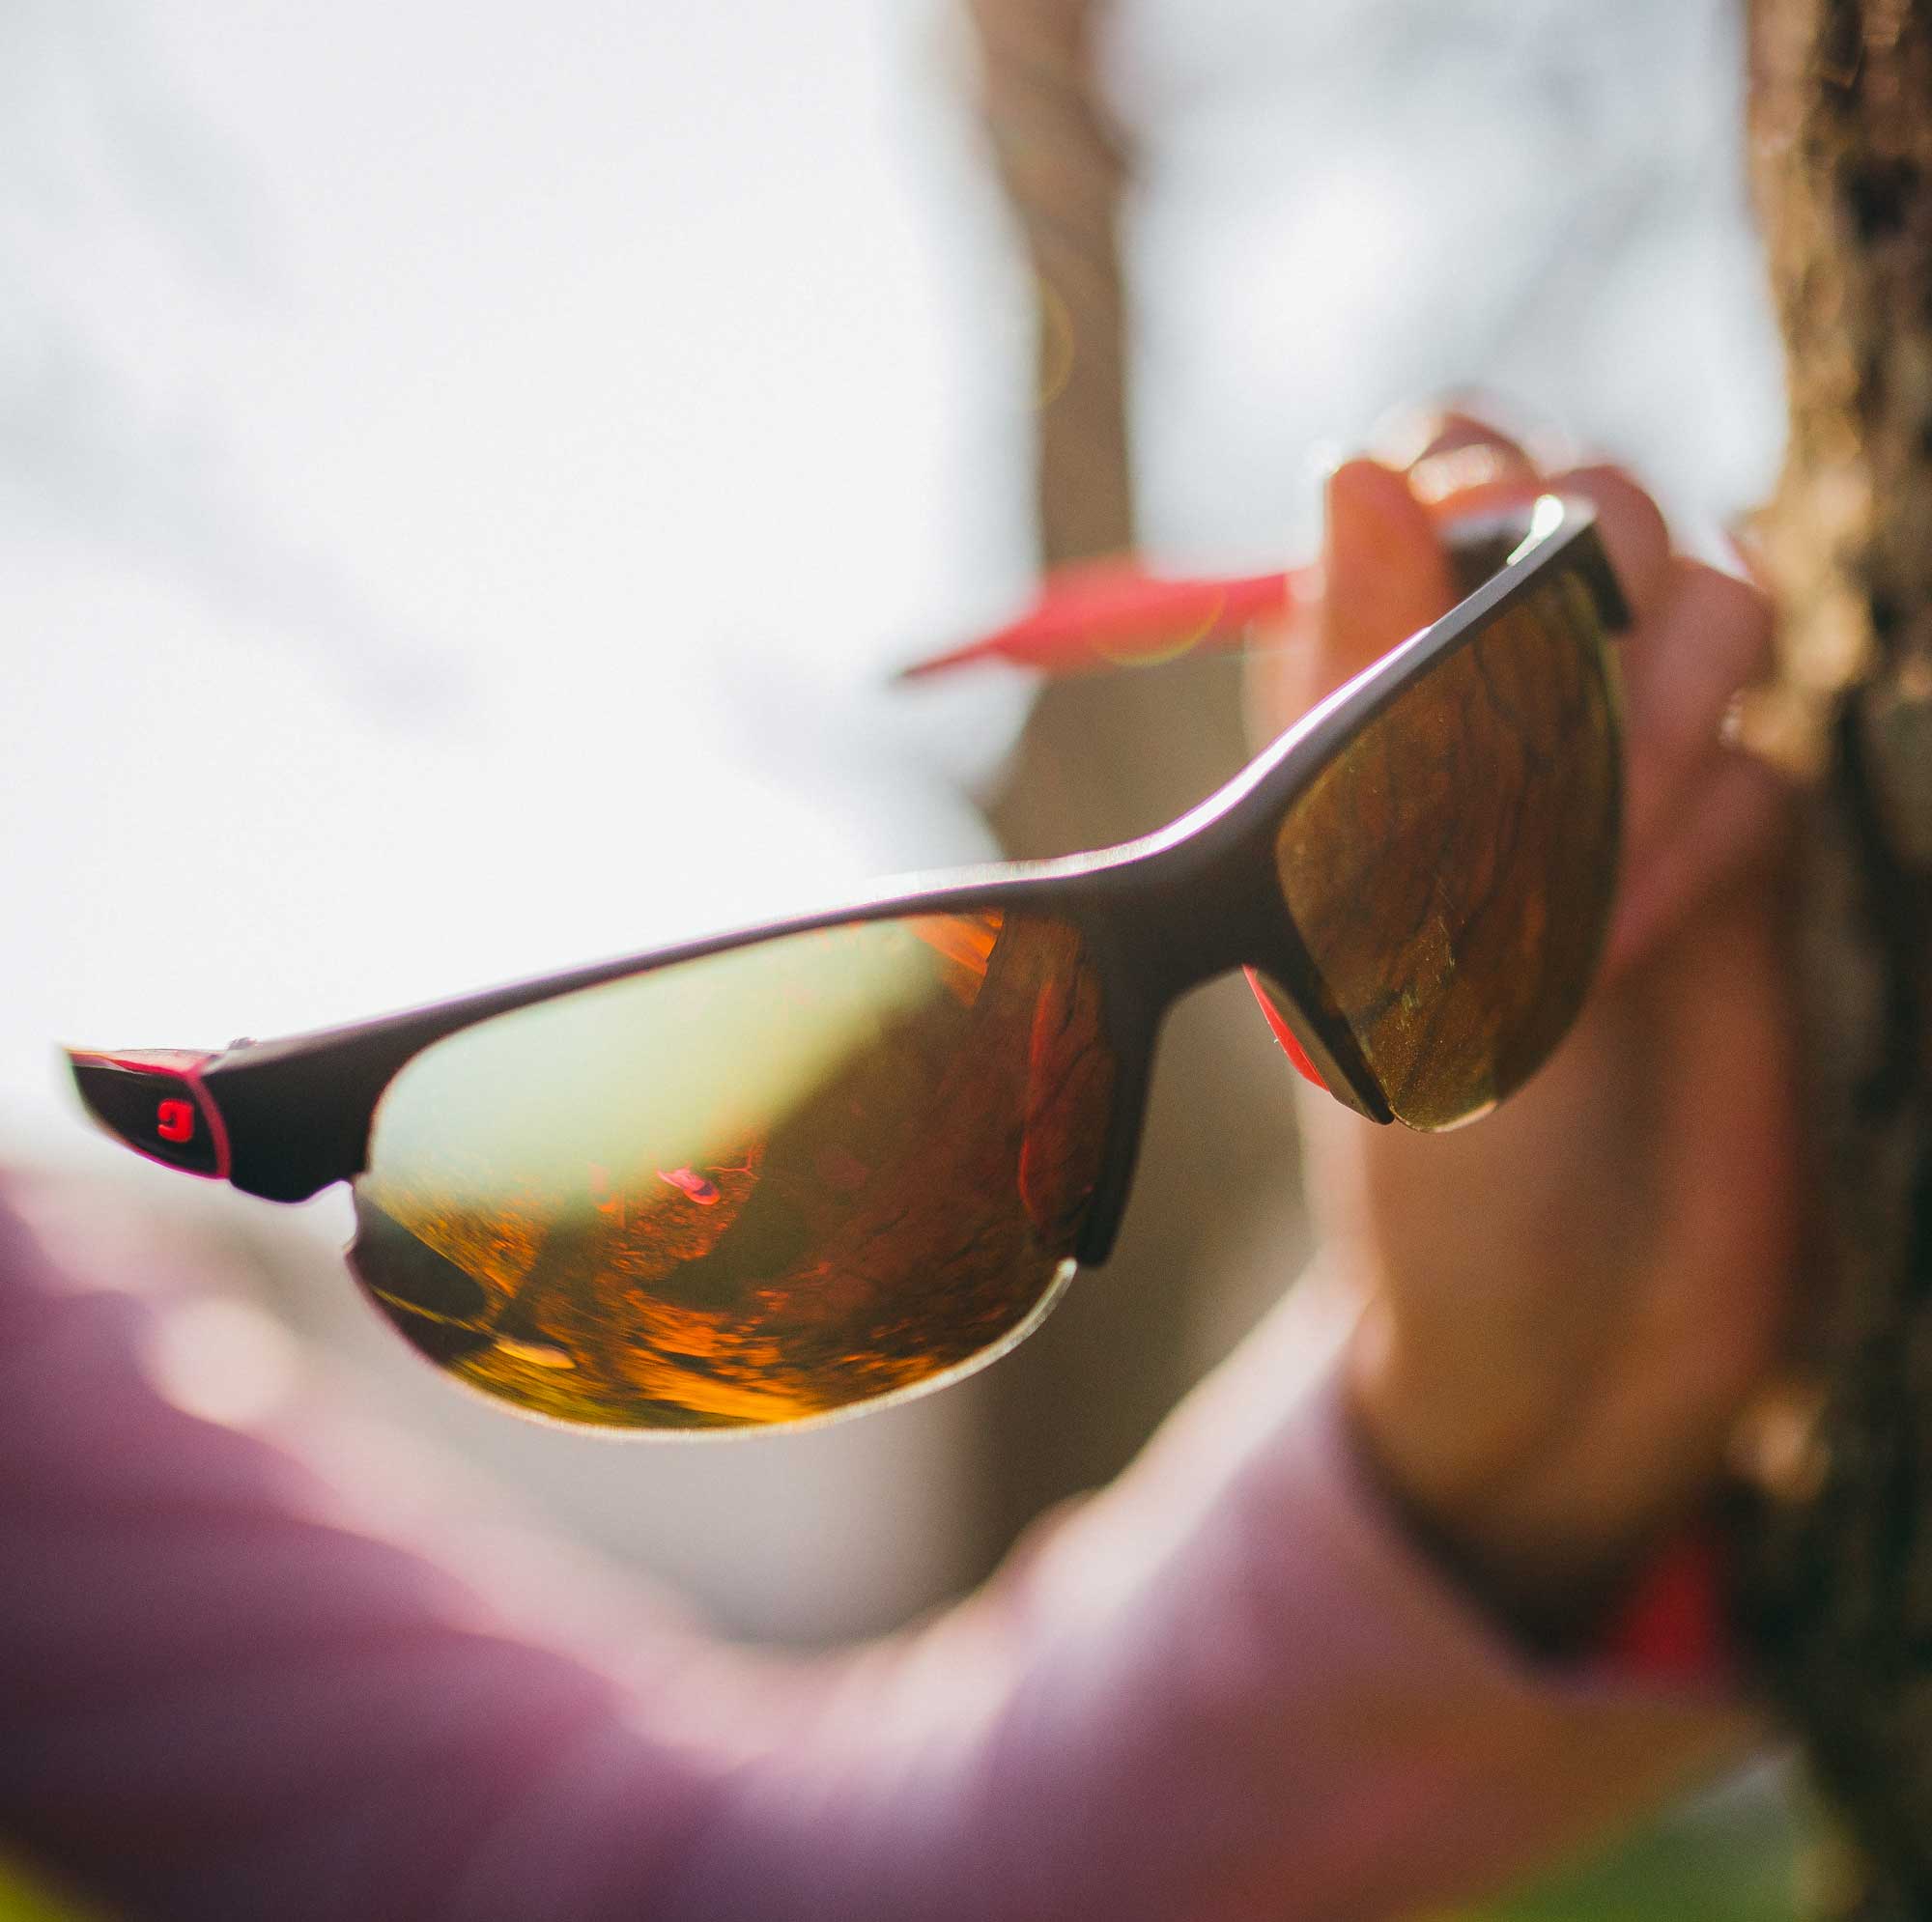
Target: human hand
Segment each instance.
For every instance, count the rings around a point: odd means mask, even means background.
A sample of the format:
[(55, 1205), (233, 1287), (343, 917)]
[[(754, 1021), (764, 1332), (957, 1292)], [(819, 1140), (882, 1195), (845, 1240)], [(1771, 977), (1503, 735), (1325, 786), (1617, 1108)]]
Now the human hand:
[(1770, 771), (1718, 739), (1728, 700), (1765, 665), (1772, 635), (1769, 605), (1753, 587), (1674, 552), (1658, 507), (1626, 474), (1599, 466), (1541, 476), (1520, 449), (1471, 419), (1452, 417), (1407, 470), (1350, 461), (1329, 482), (1323, 593), (1281, 651), (1261, 657), (1250, 692), (1258, 723), (1270, 733), (1446, 608), (1449, 586), (1436, 527), (1455, 515), (1552, 491), (1589, 497), (1636, 621), (1620, 643), (1628, 736), (1623, 875), (1602, 975), (1577, 1028), (1545, 1070), (1490, 1119), (1445, 1137), (1373, 1126), (1326, 1100), (1308, 1109), (1311, 1191), (1323, 1232), (1369, 1297), (1349, 1361), (1349, 1388), (1363, 1442), (1393, 1491), (1482, 1593), (1530, 1631), (1558, 1639), (1589, 1619), (1664, 1529), (1692, 1510), (1719, 1476), (1732, 1424), (1776, 1359), (1792, 1291), (1799, 1189), (1791, 995), (1778, 934), (1782, 792)]

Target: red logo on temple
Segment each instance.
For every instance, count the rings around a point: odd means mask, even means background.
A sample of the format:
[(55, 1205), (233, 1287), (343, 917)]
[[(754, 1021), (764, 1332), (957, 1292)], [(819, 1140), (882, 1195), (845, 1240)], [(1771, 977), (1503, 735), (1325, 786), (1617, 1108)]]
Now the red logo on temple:
[(177, 1144), (186, 1143), (193, 1138), (195, 1123), (194, 1107), (187, 1101), (180, 1099), (165, 1099), (158, 1104), (156, 1132), (160, 1139)]

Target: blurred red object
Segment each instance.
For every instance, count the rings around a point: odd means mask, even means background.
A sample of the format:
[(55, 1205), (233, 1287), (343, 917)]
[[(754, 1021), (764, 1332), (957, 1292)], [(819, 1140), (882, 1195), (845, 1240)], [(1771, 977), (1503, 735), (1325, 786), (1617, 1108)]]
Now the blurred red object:
[(1037, 668), (1056, 675), (1162, 661), (1200, 647), (1235, 645), (1254, 622), (1282, 615), (1312, 592), (1311, 569), (1230, 579), (1165, 579), (1150, 574), (1130, 555), (1068, 565), (1046, 575), (1036, 605), (1012, 624), (900, 669), (897, 679), (915, 679), (980, 661), (994, 660)]
[[(1130, 555), (1070, 565), (1046, 575), (1036, 606), (1017, 620), (992, 633), (902, 668), (897, 678), (909, 681), (989, 659), (1033, 667), (1056, 676), (1164, 661), (1198, 648), (1236, 645), (1253, 623), (1282, 616), (1316, 592), (1315, 569), (1230, 579), (1163, 579), (1148, 574)], [(1319, 1088), (1326, 1086), (1250, 970), (1249, 982), (1275, 1036), (1296, 1069)]]

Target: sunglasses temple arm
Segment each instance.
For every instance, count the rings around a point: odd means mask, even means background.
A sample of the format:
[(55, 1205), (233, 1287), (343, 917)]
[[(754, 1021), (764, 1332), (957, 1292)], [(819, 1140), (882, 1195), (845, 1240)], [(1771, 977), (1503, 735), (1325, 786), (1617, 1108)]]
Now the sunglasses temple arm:
[(1312, 599), (1319, 587), (1319, 570), (1309, 568), (1247, 577), (1175, 579), (1150, 576), (1129, 559), (1079, 564), (1048, 574), (1034, 608), (1005, 627), (898, 670), (895, 680), (916, 681), (980, 662), (996, 661), (1036, 669), (1053, 677), (1164, 662), (1190, 652), (1236, 647), (1255, 623), (1282, 618)]
[(67, 1057), (77, 1093), (91, 1117), (108, 1134), (145, 1157), (183, 1172), (215, 1179), (227, 1179), (232, 1168), (227, 1125), (203, 1081), (203, 1069), (217, 1057), (212, 1052), (188, 1050), (127, 1050), (108, 1052), (68, 1049)]

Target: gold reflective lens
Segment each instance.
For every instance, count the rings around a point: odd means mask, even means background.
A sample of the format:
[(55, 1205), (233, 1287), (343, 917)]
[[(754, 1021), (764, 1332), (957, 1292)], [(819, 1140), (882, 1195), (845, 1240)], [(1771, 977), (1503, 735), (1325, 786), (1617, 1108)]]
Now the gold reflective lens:
[(1072, 927), (1043, 917), (988, 912), (860, 922), (777, 938), (557, 998), (466, 1029), (412, 1060), (383, 1095), (356, 1197), (358, 1230), (352, 1258), (368, 1292), (419, 1350), (453, 1374), (527, 1411), (572, 1423), (644, 1428), (724, 1427), (809, 1420), (922, 1385), (997, 1352), (1042, 1312), (1064, 1281), (1098, 1170), (1115, 1070), (1102, 1032), (1098, 983)]
[(1276, 865), (1289, 910), (1335, 1015), (1349, 1028), (1396, 1117), (1418, 1130), (1445, 1129), (1482, 1114), (1526, 1080), (1546, 1060), (1580, 1007), (1600, 950), (1615, 888), (1620, 783), (1616, 693), (1602, 624), (1589, 589), (1574, 573), (1560, 572), (1517, 600), (1402, 692), (1333, 759), (1293, 805), (1276, 838)]

